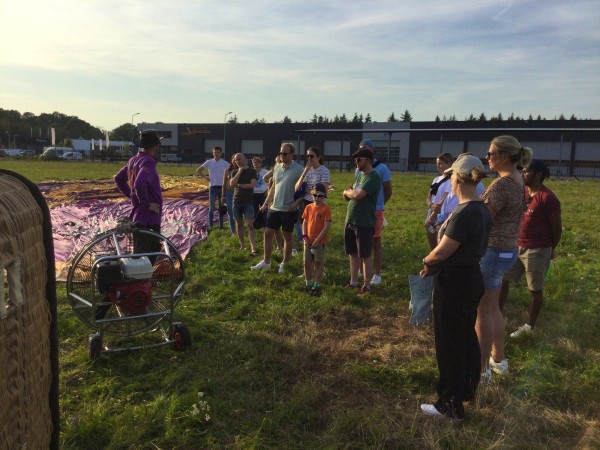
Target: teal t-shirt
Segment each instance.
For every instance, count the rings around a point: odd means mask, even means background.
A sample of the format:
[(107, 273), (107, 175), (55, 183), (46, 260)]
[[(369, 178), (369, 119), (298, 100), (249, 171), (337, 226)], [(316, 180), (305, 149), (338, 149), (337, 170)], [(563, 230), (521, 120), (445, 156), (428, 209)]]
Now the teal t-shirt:
[(345, 222), (356, 226), (371, 228), (375, 228), (376, 219), (375, 214), (378, 196), (382, 184), (380, 176), (374, 170), (367, 174), (360, 173), (355, 179), (353, 186), (353, 190), (363, 190), (368, 193), (362, 200), (349, 200), (346, 217)]
[(284, 212), (288, 211), (289, 205), (294, 201), (293, 197), (295, 190), (295, 184), (301, 176), (303, 172), (303, 167), (293, 161), (286, 169), (281, 163), (276, 165), (273, 172), (274, 188), (275, 188), (272, 209), (276, 211)]

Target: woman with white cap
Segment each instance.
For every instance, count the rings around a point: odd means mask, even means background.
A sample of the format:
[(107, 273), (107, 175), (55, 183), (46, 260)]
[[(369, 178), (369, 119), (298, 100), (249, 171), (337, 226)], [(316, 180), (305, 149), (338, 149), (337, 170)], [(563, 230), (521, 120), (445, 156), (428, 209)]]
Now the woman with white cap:
[(480, 378), (480, 350), (475, 329), (475, 323), (479, 301), (484, 292), (484, 283), (479, 263), (487, 248), (487, 239), (492, 223), (489, 211), (477, 194), (476, 188), (481, 178), (485, 177), (483, 165), (480, 159), (470, 154), (461, 154), (445, 173), (450, 175), (451, 188), (459, 200), (459, 204), (440, 228), (441, 239), (438, 244), (422, 261), (424, 266), (420, 273), (421, 277), (434, 275), (433, 309), (436, 357), (440, 376), (437, 387), (438, 400), (433, 404), (422, 404), (421, 409), (426, 415), (445, 416), (455, 419), (464, 419), (463, 401), (473, 400)]

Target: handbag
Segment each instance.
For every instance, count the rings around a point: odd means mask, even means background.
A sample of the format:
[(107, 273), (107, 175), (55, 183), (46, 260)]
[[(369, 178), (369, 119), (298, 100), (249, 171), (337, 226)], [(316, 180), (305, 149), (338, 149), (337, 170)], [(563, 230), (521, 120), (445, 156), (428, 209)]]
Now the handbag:
[(306, 192), (306, 182), (303, 182), (299, 189), (294, 192), (293, 199), (296, 200), (305, 196)]

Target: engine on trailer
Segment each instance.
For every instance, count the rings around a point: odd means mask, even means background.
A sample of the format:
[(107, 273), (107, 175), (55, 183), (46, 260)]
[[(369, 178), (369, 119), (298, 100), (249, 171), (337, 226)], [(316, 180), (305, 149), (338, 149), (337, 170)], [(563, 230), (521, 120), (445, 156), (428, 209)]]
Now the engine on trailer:
[(140, 314), (145, 312), (152, 302), (152, 281), (153, 267), (148, 257), (125, 257), (117, 260), (111, 259), (99, 263), (96, 272), (96, 284), (98, 292), (105, 294), (107, 301), (118, 307), (123, 312), (129, 314)]

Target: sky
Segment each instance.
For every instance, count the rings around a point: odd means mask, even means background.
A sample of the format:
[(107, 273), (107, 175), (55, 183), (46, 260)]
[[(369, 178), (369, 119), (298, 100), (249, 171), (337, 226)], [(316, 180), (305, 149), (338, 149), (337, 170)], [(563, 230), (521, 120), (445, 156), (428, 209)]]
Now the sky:
[(600, 0), (396, 0), (392, 1), (270, 0), (241, 1), (175, 0), (0, 0), (0, 107), (36, 114), (55, 112), (76, 116), (99, 128), (111, 130), (134, 119), (135, 123), (222, 123), (229, 112), (241, 123), (258, 119), (274, 122), (288, 117), (297, 122), (310, 121), (314, 114), (332, 118), (337, 115), (371, 114), (373, 121), (385, 122), (392, 112), (397, 118), (407, 109), (417, 122), (454, 115), (459, 121), (472, 114), (530, 116), (551, 119), (559, 116), (600, 119)]

